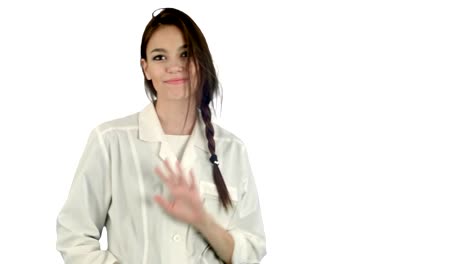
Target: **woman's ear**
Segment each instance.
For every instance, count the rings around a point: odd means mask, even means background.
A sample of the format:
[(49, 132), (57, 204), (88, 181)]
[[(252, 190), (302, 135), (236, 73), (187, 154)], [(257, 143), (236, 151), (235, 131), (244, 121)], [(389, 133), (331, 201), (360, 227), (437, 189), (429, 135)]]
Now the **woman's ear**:
[(147, 71), (147, 67), (148, 65), (145, 59), (141, 59), (140, 63), (141, 65), (141, 67), (146, 79), (149, 80), (151, 80), (151, 78)]

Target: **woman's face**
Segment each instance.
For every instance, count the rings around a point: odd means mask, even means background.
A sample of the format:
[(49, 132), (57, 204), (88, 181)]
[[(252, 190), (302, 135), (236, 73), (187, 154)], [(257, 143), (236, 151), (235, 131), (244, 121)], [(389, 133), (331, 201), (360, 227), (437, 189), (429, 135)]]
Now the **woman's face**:
[(197, 89), (196, 80), (196, 72), (194, 64), (189, 62), (187, 47), (181, 31), (176, 26), (170, 25), (162, 25), (154, 32), (149, 41), (146, 50), (147, 60), (142, 59), (141, 64), (146, 78), (151, 81), (157, 93), (158, 100), (187, 100), (191, 94), (193, 99)]

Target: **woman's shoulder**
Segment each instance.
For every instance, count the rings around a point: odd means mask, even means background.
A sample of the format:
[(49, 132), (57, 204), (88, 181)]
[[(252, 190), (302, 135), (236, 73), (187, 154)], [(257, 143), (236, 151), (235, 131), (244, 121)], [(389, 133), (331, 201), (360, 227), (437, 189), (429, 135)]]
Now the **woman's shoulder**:
[(214, 138), (216, 142), (217, 143), (221, 143), (233, 145), (243, 148), (245, 147), (244, 141), (232, 131), (214, 122), (212, 122), (215, 132)]
[(135, 112), (124, 116), (117, 117), (113, 119), (106, 120), (98, 124), (95, 129), (101, 133), (103, 135), (113, 131), (124, 131), (138, 129), (138, 116), (139, 112)]

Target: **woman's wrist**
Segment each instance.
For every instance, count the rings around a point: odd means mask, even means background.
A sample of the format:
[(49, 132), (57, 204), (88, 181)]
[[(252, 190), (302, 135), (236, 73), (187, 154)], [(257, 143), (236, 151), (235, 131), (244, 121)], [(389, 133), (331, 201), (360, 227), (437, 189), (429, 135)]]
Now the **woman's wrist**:
[(232, 236), (220, 225), (216, 221), (211, 215), (205, 212), (201, 218), (195, 223), (191, 225), (205, 238), (214, 250), (217, 255), (226, 263), (231, 263), (234, 247), (234, 240)]
[(202, 213), (198, 221), (197, 221), (192, 224), (199, 232), (203, 234), (204, 232), (212, 226), (213, 222), (213, 219), (206, 211)]

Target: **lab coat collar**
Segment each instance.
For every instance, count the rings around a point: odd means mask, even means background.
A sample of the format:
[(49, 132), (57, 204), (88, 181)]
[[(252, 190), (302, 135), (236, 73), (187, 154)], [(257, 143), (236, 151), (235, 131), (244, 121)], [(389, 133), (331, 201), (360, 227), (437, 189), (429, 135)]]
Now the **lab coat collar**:
[[(164, 138), (164, 133), (162, 128), (160, 122), (153, 104), (149, 103), (139, 114), (139, 132), (138, 136), (140, 140), (151, 142), (163, 142), (162, 146), (167, 146), (167, 143)], [(206, 129), (200, 113), (198, 113), (197, 119), (191, 135), (188, 142), (186, 151), (191, 147), (195, 146), (209, 153), (207, 145), (207, 140), (204, 136), (203, 130)], [(164, 152), (162, 147), (160, 152)], [(162, 156), (168, 156), (163, 153)]]

